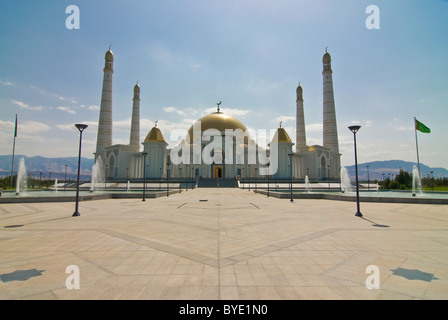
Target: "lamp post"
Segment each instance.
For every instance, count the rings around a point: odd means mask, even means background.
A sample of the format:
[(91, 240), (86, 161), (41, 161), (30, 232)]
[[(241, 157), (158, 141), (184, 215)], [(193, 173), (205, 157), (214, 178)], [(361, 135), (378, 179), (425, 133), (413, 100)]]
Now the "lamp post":
[(143, 157), (144, 157), (143, 180), (143, 196), (142, 201), (146, 201), (145, 198), (146, 181), (146, 157), (148, 153), (146, 152), (142, 152)]
[(431, 175), (431, 188), (433, 192), (434, 189), (434, 184), (433, 171), (430, 171)]
[(257, 185), (258, 181), (257, 180), (258, 176), (257, 171), (258, 173), (258, 167), (255, 167), (255, 192), (257, 192)]
[(161, 186), (162, 176), (162, 168), (159, 168), (159, 192), (161, 190)]
[(356, 138), (356, 134), (359, 130), (361, 126), (357, 125), (358, 126), (352, 126), (348, 127), (354, 135), (354, 144), (355, 162), (356, 182), (356, 191), (357, 207), (357, 211), (355, 214), (355, 216), (362, 217), (362, 215), (360, 211), (359, 196), (359, 190), (358, 177), (357, 158), (357, 153)]
[(194, 189), (195, 185), (194, 183), (195, 181), (195, 175), (194, 173), (195, 169), (193, 165), (192, 168), (192, 184), (191, 189)]
[(182, 178), (184, 178), (186, 191), (188, 191), (188, 183), (189, 185), (188, 181), (189, 179), (188, 177), (189, 173), (189, 169), (187, 164), (185, 167), (185, 174), (184, 172), (185, 176)]
[(249, 164), (248, 168), (249, 174), (248, 173), (249, 179), (249, 184), (248, 189), (250, 192), (250, 187), (251, 173), (251, 169)]
[(180, 193), (182, 192), (181, 187), (181, 178), (182, 168), (180, 164), (179, 166), (179, 193)]
[(289, 158), (290, 162), (290, 202), (291, 202), (295, 201), (293, 200), (292, 191), (292, 158), (293, 154), (292, 153), (288, 153)]
[(69, 165), (65, 165), (65, 177), (64, 181), (65, 179), (64, 184), (64, 192), (66, 190), (67, 178), (67, 166)]
[(368, 184), (368, 190), (370, 190), (370, 186), (369, 185), (370, 185), (369, 180), (369, 165), (365, 166), (367, 167), (367, 172)]
[(269, 173), (268, 171), (267, 179), (268, 183), (267, 184), (268, 189), (267, 190), (267, 197), (271, 196), (269, 194)]
[(169, 184), (170, 168), (170, 163), (168, 160), (167, 165), (167, 198), (169, 195)]
[(81, 154), (82, 134), (82, 133), (88, 126), (89, 125), (81, 124), (75, 124), (75, 127), (79, 130), (80, 134), (79, 146), (78, 165), (77, 180), (76, 199), (75, 211), (72, 216), (80, 216), (80, 214), (78, 210), (79, 194), (79, 188), (80, 174)]

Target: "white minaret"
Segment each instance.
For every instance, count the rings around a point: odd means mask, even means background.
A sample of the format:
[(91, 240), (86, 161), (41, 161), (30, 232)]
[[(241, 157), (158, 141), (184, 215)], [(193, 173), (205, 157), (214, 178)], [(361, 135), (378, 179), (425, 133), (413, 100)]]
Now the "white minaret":
[(323, 125), (323, 146), (329, 149), (331, 153), (335, 155), (339, 153), (338, 139), (335, 106), (333, 87), (332, 76), (331, 62), (331, 58), (330, 54), (326, 51), (323, 57)]
[(306, 143), (305, 121), (304, 117), (303, 96), (303, 90), (299, 82), (299, 86), (298, 86), (296, 91), (297, 97), (296, 104), (297, 102), (296, 124), (296, 152), (301, 152), (305, 150), (307, 146)]
[(113, 83), (113, 65), (114, 57), (112, 52), (109, 48), (105, 55), (105, 63), (103, 80), (103, 84), (101, 100), (98, 126), (97, 143), (95, 155), (95, 160), (100, 156), (102, 156), (104, 162), (105, 157), (104, 149), (112, 144), (112, 105)]
[(137, 83), (134, 88), (133, 106), (132, 113), (130, 140), (130, 145), (131, 147), (135, 147), (137, 152), (139, 151), (140, 145), (140, 140), (139, 142), (140, 136), (140, 88), (137, 81)]

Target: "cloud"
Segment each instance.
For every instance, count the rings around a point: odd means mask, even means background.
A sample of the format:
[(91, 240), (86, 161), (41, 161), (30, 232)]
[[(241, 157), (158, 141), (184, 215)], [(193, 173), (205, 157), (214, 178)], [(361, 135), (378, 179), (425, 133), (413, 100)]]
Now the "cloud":
[(352, 120), (350, 123), (350, 125), (361, 125), (361, 127), (371, 127), (372, 125), (372, 121), (370, 120)]
[(14, 86), (14, 83), (11, 82), (7, 80), (6, 81), (0, 80), (0, 85), (5, 86)]
[[(242, 117), (249, 113), (249, 110), (240, 109), (236, 108), (221, 108), (221, 112), (223, 112), (229, 115), (236, 117)], [(216, 112), (218, 110), (214, 107), (212, 107), (204, 110), (207, 114), (210, 113)]]
[(276, 121), (279, 122), (281, 121), (283, 126), (284, 123), (286, 123), (290, 121), (295, 121), (296, 118), (292, 116), (279, 116), (281, 117), (277, 117)]
[(21, 122), (19, 119), (18, 123), (18, 127), (17, 132), (18, 130), (18, 135), (19, 137), (20, 133), (33, 134), (44, 132), (50, 130), (51, 128), (50, 126), (44, 123), (39, 122), (35, 121), (29, 121), (31, 120)]
[(306, 128), (306, 133), (319, 132), (323, 132), (323, 127), (322, 123), (316, 123), (314, 124), (310, 124), (305, 126)]
[[(204, 116), (207, 114), (213, 113), (217, 111), (216, 107), (212, 107), (201, 110), (199, 110), (196, 108), (178, 108), (169, 106), (162, 109), (167, 113), (174, 113), (180, 116), (185, 117), (197, 117)], [(222, 111), (227, 114), (236, 117), (242, 117), (249, 113), (249, 110), (240, 109), (236, 108), (221, 108), (221, 112)]]
[(131, 118), (130, 118), (123, 120), (119, 120), (113, 121), (113, 129), (119, 131), (121, 131), (130, 132), (131, 122)]
[(7, 128), (9, 129), (14, 128), (15, 125), (13, 121), (4, 121), (0, 120), (0, 127), (1, 129), (5, 129)]
[(41, 111), (43, 108), (42, 106), (32, 107), (25, 103), (24, 102), (12, 99), (11, 102), (12, 103), (20, 107), (21, 108), (29, 110), (37, 111)]
[(83, 104), (79, 104), (81, 105), (78, 105), (78, 108), (86, 109), (94, 111), (100, 110), (100, 106), (95, 105), (91, 105), (87, 107), (87, 106)]
[(72, 103), (72, 104), (76, 104), (78, 102), (72, 97), (65, 97), (54, 93), (50, 93), (37, 87), (33, 85), (30, 85), (30, 89), (31, 88), (39, 92), (39, 93), (53, 97), (61, 101)]
[[(61, 130), (77, 130), (73, 123), (69, 123), (71, 124), (57, 124), (56, 127)], [(95, 121), (83, 121), (79, 123), (82, 123), (88, 125), (89, 131), (90, 131), (97, 128), (97, 122)]]
[(68, 113), (72, 114), (76, 114), (76, 112), (69, 107), (60, 106), (56, 108), (56, 109), (67, 112)]
[(168, 113), (177, 113), (178, 115), (185, 116), (187, 115), (187, 113), (183, 111), (173, 107), (164, 107), (163, 110)]

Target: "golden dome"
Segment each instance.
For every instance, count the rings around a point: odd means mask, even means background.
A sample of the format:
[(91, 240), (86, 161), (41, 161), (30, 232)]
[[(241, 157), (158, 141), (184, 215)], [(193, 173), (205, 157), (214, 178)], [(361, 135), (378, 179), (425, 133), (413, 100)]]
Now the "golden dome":
[(145, 142), (162, 142), (166, 143), (160, 130), (160, 129), (155, 126), (150, 130), (144, 141)]
[(114, 57), (112, 52), (110, 49), (106, 52), (105, 57), (106, 60), (112, 60), (113, 62)]
[[(197, 120), (195, 124), (199, 123), (201, 128), (201, 133), (209, 129), (215, 129), (219, 131), (224, 134), (226, 129), (236, 130), (237, 129), (241, 129), (243, 133), (247, 130), (246, 126), (239, 120), (233, 117), (222, 112), (215, 112), (205, 116)], [(193, 124), (188, 131), (188, 135), (190, 136), (190, 142), (192, 143), (193, 128)]]
[(271, 143), (275, 142), (274, 141), (278, 143), (284, 143), (284, 142), (288, 143), (292, 143), (292, 141), (289, 136), (285, 129), (280, 127), (281, 128), (278, 128), (275, 134)]

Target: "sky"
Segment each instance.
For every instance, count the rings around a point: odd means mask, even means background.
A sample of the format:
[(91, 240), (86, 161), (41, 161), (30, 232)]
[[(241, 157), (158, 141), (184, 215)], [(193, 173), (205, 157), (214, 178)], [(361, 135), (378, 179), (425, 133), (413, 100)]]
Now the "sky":
[[(200, 117), (216, 110), (216, 103), (222, 101), (221, 110), (236, 117), (252, 130), (272, 130), (278, 128), (280, 121), (295, 142), (296, 90), (299, 81), (303, 89), (307, 145), (322, 145), (322, 57), (327, 47), (332, 58), (333, 80), (338, 131), (342, 166), (354, 165), (353, 135), (347, 127), (358, 123), (362, 127), (356, 136), (358, 163), (385, 160), (417, 161), (414, 116), (431, 129), (431, 134), (417, 132), (420, 162), (430, 166), (448, 168), (448, 137), (446, 128), (448, 117), (448, 59), (448, 1), (438, 0), (306, 0), (199, 0), (129, 1), (107, 0), (84, 1), (40, 0), (1, 0), (0, 8), (0, 155), (12, 154), (16, 113), (19, 121), (14, 153), (30, 156), (69, 157), (78, 156), (79, 133), (73, 124), (84, 123), (89, 127), (83, 132), (82, 157), (92, 158), (95, 151), (105, 52), (111, 47), (114, 54), (113, 97), (113, 144), (129, 144), (133, 89), (138, 80), (141, 89), (140, 118), (141, 142), (156, 122), (171, 146), (176, 144), (170, 133), (177, 128), (186, 130)], [(73, 12), (65, 10), (70, 4), (79, 7), (79, 29), (67, 29), (66, 22)], [(372, 13), (366, 10), (370, 4), (378, 7), (378, 29), (366, 28)]]

